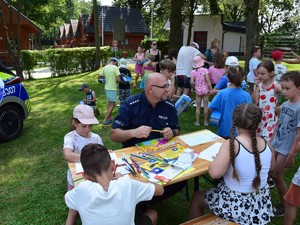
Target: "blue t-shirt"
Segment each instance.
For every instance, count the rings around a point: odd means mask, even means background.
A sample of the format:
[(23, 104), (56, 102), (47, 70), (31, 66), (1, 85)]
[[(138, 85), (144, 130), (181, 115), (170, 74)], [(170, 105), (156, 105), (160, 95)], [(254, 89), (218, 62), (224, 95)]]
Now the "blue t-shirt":
[(230, 135), (230, 130), (232, 126), (232, 118), (234, 109), (239, 105), (243, 103), (252, 103), (252, 100), (249, 93), (245, 91), (240, 88), (226, 88), (224, 89), (219, 91), (212, 101), (208, 106), (212, 111), (217, 110), (221, 113), (221, 115), (218, 128), (218, 135), (224, 137), (229, 137)]
[(227, 88), (228, 84), (228, 80), (227, 75), (223, 75), (219, 81), (215, 86), (215, 89), (220, 90)]
[(286, 156), (288, 155), (294, 143), (298, 130), (300, 127), (300, 104), (299, 102), (295, 103), (291, 102), (288, 100), (282, 104), (280, 114), (279, 120), (279, 124), (273, 139), (271, 143), (273, 147), (274, 147), (276, 151)]
[[(216, 83), (215, 89), (220, 90), (224, 89), (228, 87), (229, 81), (227, 75), (226, 75), (222, 76), (222, 77), (217, 84)], [(241, 87), (243, 90), (247, 90), (248, 85), (247, 84), (245, 80), (243, 80), (241, 86)]]
[[(121, 104), (119, 112), (115, 119), (112, 127), (113, 129), (118, 128), (125, 130), (134, 129), (144, 125), (152, 127), (152, 129), (160, 130), (166, 127), (170, 127), (172, 129), (180, 129), (178, 121), (177, 112), (173, 103), (168, 100), (158, 102), (154, 109), (147, 99), (145, 93), (143, 93), (132, 96), (122, 104)], [(151, 132), (148, 138), (143, 138), (139, 139), (137, 138), (133, 138), (129, 140), (122, 143), (124, 147), (134, 146), (136, 143), (145, 142), (143, 141), (159, 138), (161, 137), (161, 134), (157, 132)]]

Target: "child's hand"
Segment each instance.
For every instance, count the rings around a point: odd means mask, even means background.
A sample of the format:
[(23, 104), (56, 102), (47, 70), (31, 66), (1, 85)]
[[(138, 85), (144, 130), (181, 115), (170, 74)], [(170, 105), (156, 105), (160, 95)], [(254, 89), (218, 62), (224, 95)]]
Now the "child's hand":
[(113, 178), (113, 180), (115, 180), (121, 177), (123, 177), (123, 175), (122, 174), (118, 172), (118, 174), (117, 172)]
[(294, 165), (294, 156), (293, 156), (289, 154), (287, 157), (285, 165), (285, 167), (293, 167)]
[(261, 83), (261, 80), (257, 77), (255, 77), (254, 82), (256, 86), (260, 85), (258, 84)]

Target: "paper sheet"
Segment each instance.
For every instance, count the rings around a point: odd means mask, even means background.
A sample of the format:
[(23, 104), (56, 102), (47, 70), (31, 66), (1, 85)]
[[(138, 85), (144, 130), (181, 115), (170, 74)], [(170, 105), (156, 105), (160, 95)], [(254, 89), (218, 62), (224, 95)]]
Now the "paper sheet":
[(222, 137), (220, 137), (214, 133), (208, 130), (205, 130), (200, 132), (184, 135), (180, 136), (179, 138), (183, 141), (190, 146), (193, 146), (205, 143), (214, 141), (219, 139)]
[(199, 153), (198, 159), (199, 158), (201, 158), (209, 161), (213, 161), (213, 157), (215, 157), (219, 151), (220, 148), (222, 144), (223, 143), (217, 142), (215, 143), (211, 146)]
[(84, 172), (81, 162), (75, 162), (76, 174), (79, 174)]

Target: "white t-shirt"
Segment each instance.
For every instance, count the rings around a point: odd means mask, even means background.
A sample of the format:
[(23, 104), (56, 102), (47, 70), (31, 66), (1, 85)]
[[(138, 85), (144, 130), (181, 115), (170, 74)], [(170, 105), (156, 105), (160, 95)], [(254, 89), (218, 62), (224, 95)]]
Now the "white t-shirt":
[(177, 59), (176, 68), (176, 75), (185, 75), (188, 77), (192, 76), (191, 75), (191, 72), (193, 68), (193, 65), (192, 67), (194, 57), (200, 54), (201, 52), (197, 49), (193, 47), (189, 46), (182, 46), (179, 51)]
[(258, 59), (254, 57), (253, 56), (249, 62), (249, 71), (247, 77), (247, 82), (254, 83), (255, 73), (254, 75), (254, 70), (258, 68), (257, 67), (260, 63), (261, 61)]
[(112, 180), (109, 185), (108, 192), (104, 191), (101, 185), (97, 183), (89, 181), (83, 181), (75, 188), (65, 194), (65, 200), (66, 204), (70, 209), (74, 209), (78, 211), (83, 225), (111, 225), (115, 224), (130, 225), (134, 225), (135, 207), (138, 202), (151, 200), (154, 194), (155, 188), (153, 184), (147, 183), (143, 183), (127, 177), (122, 177), (116, 180)]
[(279, 82), (281, 78), (281, 76), (287, 72), (287, 67), (285, 65), (281, 64), (274, 64), (274, 72), (276, 81)]
[[(84, 146), (90, 143), (94, 143), (103, 145), (102, 139), (101, 139), (99, 135), (92, 132), (90, 138), (86, 138), (81, 136), (74, 130), (65, 135), (64, 140), (64, 144), (63, 148), (69, 148), (73, 150), (73, 152), (78, 153), (80, 154)], [(69, 184), (73, 185), (72, 176), (71, 178), (71, 173), (68, 169), (67, 175), (67, 179)]]

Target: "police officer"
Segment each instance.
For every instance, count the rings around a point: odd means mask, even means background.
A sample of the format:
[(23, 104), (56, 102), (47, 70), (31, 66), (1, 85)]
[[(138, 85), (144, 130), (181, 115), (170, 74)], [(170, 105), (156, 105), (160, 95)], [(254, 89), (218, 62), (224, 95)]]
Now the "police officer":
[[(165, 76), (159, 73), (152, 73), (147, 76), (145, 90), (143, 93), (132, 96), (123, 104), (121, 106), (118, 114), (114, 121), (110, 134), (111, 141), (121, 142), (125, 148), (134, 145), (137, 143), (161, 137), (163, 137), (168, 140), (179, 134), (180, 130), (178, 120), (177, 113), (173, 103), (169, 100), (167, 100), (167, 96), (169, 85)], [(152, 130), (161, 130), (161, 132), (156, 132)]]

